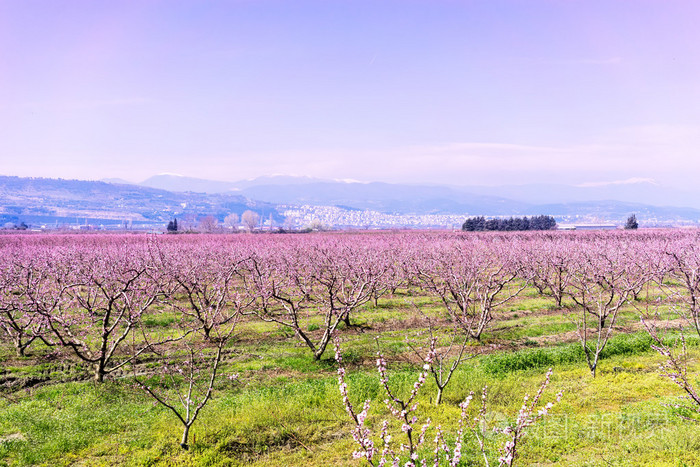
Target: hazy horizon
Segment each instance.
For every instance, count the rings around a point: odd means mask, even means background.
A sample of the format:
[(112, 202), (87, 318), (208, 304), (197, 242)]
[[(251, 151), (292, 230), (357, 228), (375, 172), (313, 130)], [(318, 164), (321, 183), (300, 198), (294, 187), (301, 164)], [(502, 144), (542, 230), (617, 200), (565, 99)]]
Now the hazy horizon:
[[(643, 184), (660, 186), (656, 180), (649, 178), (632, 178), (625, 180), (614, 180), (598, 182), (587, 182), (575, 184), (570, 184), (554, 182), (524, 183), (514, 183), (510, 184), (496, 183), (489, 184), (485, 183), (468, 185), (460, 184), (421, 182), (385, 182), (378, 180), (364, 180), (315, 177), (303, 175), (275, 173), (267, 174), (241, 179), (200, 178), (171, 172), (161, 172), (142, 179), (130, 179), (119, 177), (87, 178), (73, 178), (59, 177), (68, 180), (106, 182), (124, 182), (131, 184), (138, 185), (157, 177), (166, 176), (219, 183), (232, 183), (261, 180), (279, 177), (284, 178), (296, 178), (322, 182), (336, 182), (366, 184), (377, 183), (384, 183), (410, 185), (469, 187), (491, 187), (495, 188), (503, 186), (553, 185), (559, 185), (580, 188), (592, 188)], [(30, 178), (46, 178), (53, 179), (58, 177), (49, 177), (26, 175), (27, 176), (0, 173), (0, 176), (14, 176)]]
[(590, 185), (648, 179), (667, 187), (693, 189), (700, 162), (694, 153), (700, 142), (700, 56), (694, 50), (700, 36), (695, 24), (700, 4), (682, 1), (620, 0), (579, 2), (497, 0), (485, 2), (419, 1), (311, 1), (117, 2), (5, 0), (0, 2), (0, 123), (0, 173), (8, 175), (99, 180), (113, 177), (137, 182), (164, 171), (202, 179), (234, 181), (275, 174), (370, 182), (472, 185), (547, 183)]

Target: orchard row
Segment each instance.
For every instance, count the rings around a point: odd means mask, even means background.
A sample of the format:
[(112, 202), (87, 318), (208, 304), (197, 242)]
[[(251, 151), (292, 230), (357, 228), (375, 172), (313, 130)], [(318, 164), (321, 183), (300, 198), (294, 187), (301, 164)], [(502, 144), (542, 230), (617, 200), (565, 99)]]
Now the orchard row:
[(342, 322), (348, 326), (364, 304), (401, 289), (415, 289), (437, 298), (460, 333), (478, 341), (494, 320), (498, 307), (518, 296), (528, 286), (553, 299), (559, 308), (567, 297), (580, 313), (579, 332), (592, 374), (621, 307), (634, 300), (648, 283), (667, 288), (683, 318), (700, 330), (700, 254), (696, 232), (657, 231), (643, 232), (491, 234), (379, 234), (204, 236), (26, 235), (0, 237), (0, 327), (20, 356), (37, 340), (72, 350), (76, 356), (94, 366), (95, 379), (99, 381), (153, 345), (154, 341), (176, 339), (175, 334), (158, 336), (140, 326), (146, 316), (177, 311), (182, 332), (200, 332), (206, 340), (222, 339), (226, 326), (246, 315), (290, 327), (317, 359), (321, 358)]
[[(420, 427), (416, 414), (418, 393), (429, 378), (437, 388), (435, 403), (440, 405), (443, 392), (460, 363), (469, 356), (470, 342), (482, 339), (506, 304), (528, 289), (552, 300), (553, 307), (573, 318), (590, 372), (595, 376), (601, 354), (610, 338), (622, 307), (633, 305), (654, 342), (654, 348), (666, 357), (664, 372), (690, 396), (696, 412), (700, 406), (700, 397), (687, 377), (685, 349), (670, 343), (656, 326), (662, 304), (680, 324), (700, 334), (700, 256), (697, 232), (650, 231), (646, 232), (465, 234), (411, 233), (205, 236), (63, 235), (0, 235), (0, 325), (3, 340), (10, 341), (21, 358), (37, 340), (50, 347), (59, 346), (93, 367), (96, 382), (149, 354), (161, 360), (160, 376), (137, 375), (134, 382), (179, 419), (183, 428), (181, 446), (187, 450), (190, 428), (212, 395), (223, 352), (241, 319), (271, 322), (290, 328), (317, 361), (335, 341), (340, 393), (346, 410), (354, 424), (352, 435), (360, 449), (354, 453), (372, 465), (395, 464), (418, 465), (418, 458), (458, 465), (466, 430), (474, 433), (485, 460), (487, 454), (477, 428), (486, 422), (486, 387), (476, 419), (466, 413), (473, 393), (462, 402), (457, 434), (448, 436), (428, 420)], [(358, 411), (350, 402), (338, 336), (355, 322), (366, 304), (400, 292), (408, 296), (428, 296), (441, 305), (452, 336), (449, 346), (439, 346), (428, 319), (428, 345), (411, 347), (421, 360), (421, 371), (408, 398), (393, 393), (382, 355), (376, 361), (389, 412), (400, 422), (403, 441), (395, 451), (388, 421), (383, 422), (377, 446), (371, 426), (366, 425), (370, 400)], [(527, 428), (547, 414), (553, 402), (537, 410), (538, 401), (549, 381), (550, 371), (535, 398), (524, 402), (515, 422), (498, 432), (505, 438), (498, 464), (512, 466), (517, 457), (517, 447)], [(426, 451), (428, 430), (435, 431), (433, 452)]]

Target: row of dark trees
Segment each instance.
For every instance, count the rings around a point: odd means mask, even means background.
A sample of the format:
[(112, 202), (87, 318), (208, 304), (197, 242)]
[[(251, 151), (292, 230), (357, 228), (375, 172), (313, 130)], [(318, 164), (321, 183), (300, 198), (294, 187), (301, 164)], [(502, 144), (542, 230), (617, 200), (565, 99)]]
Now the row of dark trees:
[(551, 230), (555, 229), (557, 224), (553, 217), (544, 215), (529, 217), (511, 217), (507, 219), (491, 219), (487, 220), (484, 216), (468, 218), (462, 226), (462, 231), (522, 231), (545, 230)]
[(174, 220), (169, 221), (168, 225), (167, 226), (167, 231), (170, 233), (174, 233), (178, 231), (178, 225), (176, 217)]

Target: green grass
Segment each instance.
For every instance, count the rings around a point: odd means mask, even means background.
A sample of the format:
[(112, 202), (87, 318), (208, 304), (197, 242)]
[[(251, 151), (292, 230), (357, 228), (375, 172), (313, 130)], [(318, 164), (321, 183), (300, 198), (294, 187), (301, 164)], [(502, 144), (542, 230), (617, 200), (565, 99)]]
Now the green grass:
[[(485, 356), (480, 359), (480, 366), (485, 372), (495, 375), (506, 375), (516, 371), (526, 370), (536, 368), (546, 368), (558, 365), (579, 362), (585, 365), (585, 356), (582, 345), (578, 342), (534, 349), (525, 349), (514, 352), (499, 353)], [(645, 333), (636, 333), (634, 334), (621, 334), (613, 336), (601, 352), (600, 359), (604, 360), (619, 355), (639, 355), (653, 352), (651, 347), (652, 341), (651, 337)]]
[[(124, 378), (97, 385), (89, 381), (56, 383), (7, 393), (0, 400), (0, 465), (135, 465), (146, 466), (195, 465), (317, 465), (363, 465), (351, 457), (357, 447), (351, 436), (352, 424), (341, 402), (332, 345), (318, 362), (288, 327), (251, 318), (242, 323), (222, 362), (220, 385), (192, 429), (190, 451), (179, 448), (181, 425), (173, 415), (134, 386), (128, 371)], [(496, 319), (480, 343), (471, 343), (468, 351), (485, 353), (462, 364), (447, 387), (441, 406), (435, 407), (436, 384), (429, 378), (418, 398), (419, 425), (429, 417), (450, 436), (456, 431), (461, 402), (472, 392), (477, 394), (469, 413), (472, 418), (479, 406), (482, 387), (488, 386), (487, 425), (481, 433), (493, 464), (505, 439), (491, 430), (514, 421), (526, 393), (534, 396), (549, 366), (555, 371), (542, 402), (552, 401), (559, 390), (564, 396), (548, 418), (533, 426), (522, 443), (520, 465), (700, 465), (700, 426), (682, 420), (674, 407), (682, 393), (678, 387), (657, 373), (662, 359), (650, 346), (651, 340), (644, 332), (616, 333), (603, 352), (597, 377), (592, 379), (578, 341), (563, 341), (576, 327), (563, 312), (571, 313), (570, 305), (558, 311), (550, 298), (528, 292), (495, 311)], [(405, 339), (426, 343), (426, 321), (415, 313), (414, 303), (439, 324), (440, 348), (447, 347), (449, 326), (442, 306), (433, 298), (400, 291), (392, 297), (382, 298), (377, 306), (369, 302), (351, 316), (354, 326), (340, 330), (350, 400), (358, 411), (366, 399), (372, 406), (366, 423), (376, 434), (389, 415), (375, 366), (378, 347), (389, 362), (389, 384), (399, 397), (408, 397), (419, 372), (415, 357), (406, 347)], [(29, 376), (60, 373), (59, 362), (44, 363), (45, 349), (38, 345), (27, 358), (17, 359), (6, 345), (0, 349), (4, 375)], [(170, 313), (151, 314), (145, 326), (155, 333), (167, 332), (177, 319)], [(465, 458), (461, 465), (482, 465), (476, 441), (469, 433), (464, 444)], [(688, 339), (692, 379), (698, 379), (699, 339)], [(617, 324), (631, 328), (639, 320), (632, 307), (626, 308)], [(321, 317), (309, 316), (302, 328), (315, 336), (321, 332)], [(224, 376), (239, 372), (239, 382), (232, 383)], [(396, 439), (401, 437), (399, 425), (391, 422)], [(156, 359), (145, 366), (156, 370), (160, 364)], [(671, 331), (667, 338), (670, 344), (678, 336)]]
[(143, 398), (130, 387), (111, 383), (96, 387), (90, 383), (65, 383), (32, 391), (31, 397), (25, 396), (19, 402), (11, 403), (5, 400), (0, 407), (1, 412), (0, 429), (3, 438), (16, 434), (20, 435), (16, 441), (0, 443), (0, 457), (9, 463), (21, 465), (33, 465), (47, 462), (68, 465), (86, 449), (104, 449), (105, 444), (125, 444), (130, 448), (141, 447), (148, 436), (148, 423), (153, 417), (150, 404), (145, 406)]
[(159, 313), (153, 313), (147, 314), (143, 317), (142, 321), (144, 325), (148, 328), (153, 328), (160, 327), (165, 328), (169, 327), (178, 322), (180, 318), (176, 313), (172, 312), (161, 312)]

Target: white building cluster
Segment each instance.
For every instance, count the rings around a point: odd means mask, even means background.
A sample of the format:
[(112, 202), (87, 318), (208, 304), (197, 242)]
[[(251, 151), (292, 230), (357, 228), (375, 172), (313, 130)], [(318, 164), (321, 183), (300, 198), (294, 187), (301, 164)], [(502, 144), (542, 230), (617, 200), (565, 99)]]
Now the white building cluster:
[(384, 229), (423, 228), (460, 229), (467, 214), (456, 215), (452, 214), (390, 214), (367, 210), (353, 210), (330, 206), (322, 206), (304, 205), (289, 208), (283, 211), (287, 226), (295, 229), (306, 228), (362, 228)]

